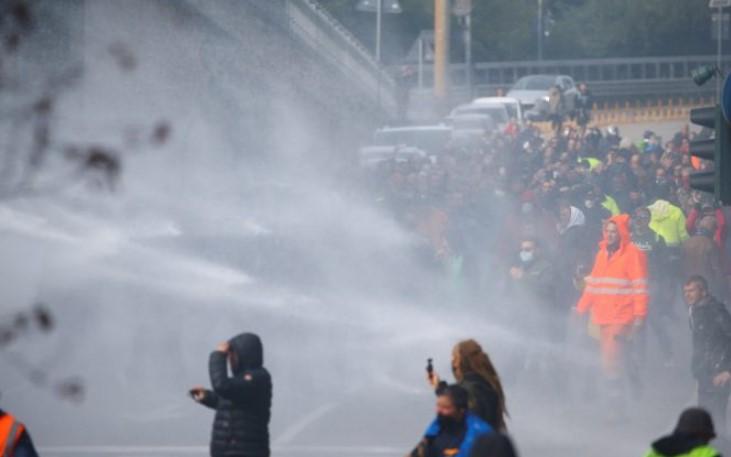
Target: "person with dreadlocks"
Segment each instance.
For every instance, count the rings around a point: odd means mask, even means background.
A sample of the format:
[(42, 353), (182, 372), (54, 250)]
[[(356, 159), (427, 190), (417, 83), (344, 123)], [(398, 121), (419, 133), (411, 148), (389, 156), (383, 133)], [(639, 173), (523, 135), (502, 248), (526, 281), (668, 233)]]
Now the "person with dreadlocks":
[[(474, 339), (469, 339), (460, 342), (453, 347), (451, 366), (457, 384), (466, 390), (469, 395), (468, 407), (470, 412), (485, 421), (494, 429), (500, 431), (506, 431), (506, 424), (505, 419), (507, 412), (504, 392), (498, 375), (488, 355)], [(439, 392), (448, 384), (440, 379), (437, 373), (432, 373), (428, 378), (432, 386)]]

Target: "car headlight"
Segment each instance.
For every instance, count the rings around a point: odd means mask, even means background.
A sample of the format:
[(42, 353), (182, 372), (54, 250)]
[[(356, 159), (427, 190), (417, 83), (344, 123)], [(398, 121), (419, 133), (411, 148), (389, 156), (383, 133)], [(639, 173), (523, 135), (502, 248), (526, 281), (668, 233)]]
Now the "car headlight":
[(541, 101), (542, 100), (546, 102), (549, 102), (550, 99), (548, 95), (544, 95), (546, 96), (541, 97)]

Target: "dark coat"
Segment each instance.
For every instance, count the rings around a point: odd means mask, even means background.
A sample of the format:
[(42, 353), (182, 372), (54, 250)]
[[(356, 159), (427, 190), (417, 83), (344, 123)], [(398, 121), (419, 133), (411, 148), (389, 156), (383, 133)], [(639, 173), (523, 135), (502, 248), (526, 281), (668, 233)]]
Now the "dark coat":
[(272, 392), (271, 376), (263, 366), (263, 354), (261, 340), (254, 334), (241, 334), (229, 341), (231, 350), (237, 360), (233, 369), (233, 376), (229, 378), (227, 370), (227, 354), (217, 351), (210, 354), (209, 371), (213, 391), (207, 391), (202, 403), (216, 411), (213, 427), (210, 449), (211, 457), (266, 457), (270, 455), (268, 426), (270, 419)]
[(672, 299), (671, 295), (674, 288), (670, 287), (669, 281), (672, 277), (672, 271), (669, 265), (667, 248), (663, 238), (650, 229), (641, 232), (633, 231), (632, 236), (632, 241), (635, 246), (646, 254), (648, 270), (648, 293), (655, 306), (661, 306), (668, 309), (668, 304)]
[[(560, 282), (557, 286), (559, 290), (560, 298), (563, 304), (569, 302), (566, 307), (572, 306), (578, 299), (578, 295), (572, 282), (577, 272), (577, 268), (582, 265), (587, 273), (591, 267), (593, 260), (593, 255), (596, 249), (596, 241), (592, 236), (588, 228), (584, 225), (576, 225), (565, 230), (560, 236), (556, 258), (557, 274), (560, 278)], [(568, 294), (569, 289), (572, 292)]]
[(709, 295), (699, 304), (692, 306), (690, 314), (690, 324), (693, 342), (692, 367), (693, 374), (699, 383), (699, 388), (706, 390), (713, 390), (712, 378), (723, 371), (731, 371), (731, 316), (723, 303)]
[(493, 387), (479, 375), (475, 373), (466, 373), (462, 381), (458, 384), (468, 392), (469, 396), (469, 410), (496, 430), (502, 429), (502, 419), (500, 416), (500, 411), (499, 396)]
[(510, 438), (502, 433), (492, 433), (480, 437), (476, 442), (471, 453), (471, 457), (517, 457), (517, 453)]

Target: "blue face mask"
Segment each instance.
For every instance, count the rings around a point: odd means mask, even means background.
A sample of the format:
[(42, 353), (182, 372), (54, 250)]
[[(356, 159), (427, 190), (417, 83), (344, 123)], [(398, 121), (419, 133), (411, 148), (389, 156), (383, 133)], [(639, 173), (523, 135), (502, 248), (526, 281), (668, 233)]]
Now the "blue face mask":
[(521, 251), (519, 255), (520, 256), (520, 260), (524, 263), (529, 263), (533, 261), (534, 257), (534, 253), (530, 251)]

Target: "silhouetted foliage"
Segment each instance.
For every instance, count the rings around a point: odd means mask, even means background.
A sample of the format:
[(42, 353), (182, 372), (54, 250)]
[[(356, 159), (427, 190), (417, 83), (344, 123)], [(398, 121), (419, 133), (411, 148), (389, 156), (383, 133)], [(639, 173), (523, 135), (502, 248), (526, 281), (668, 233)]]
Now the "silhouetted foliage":
[(79, 377), (55, 379), (53, 374), (28, 362), (22, 357), (13, 352), (8, 352), (23, 335), (32, 336), (34, 328), (47, 335), (55, 329), (55, 318), (49, 308), (43, 303), (37, 303), (30, 310), (17, 312), (0, 320), (0, 357), (27, 379), (30, 384), (40, 388), (51, 388), (59, 397), (69, 401), (79, 403), (83, 401), (86, 389), (83, 380)]
[[(4, 153), (0, 160), (0, 199), (36, 196), (54, 194), (81, 181), (88, 183), (94, 190), (111, 192), (117, 189), (122, 176), (124, 156), (138, 148), (150, 146), (159, 147), (166, 143), (172, 131), (170, 124), (162, 120), (147, 128), (142, 128), (143, 135), (127, 135), (125, 125), (119, 125), (119, 131), (128, 150), (122, 151), (110, 144), (87, 145), (82, 138), (71, 140), (61, 140), (53, 121), (56, 110), (57, 101), (79, 82), (84, 73), (83, 65), (74, 63), (46, 75), (41, 94), (33, 98), (32, 91), (35, 86), (24, 80), (12, 81), (2, 65), (12, 58), (20, 58), (20, 49), (25, 41), (31, 38), (36, 21), (31, 3), (21, 0), (6, 2), (0, 10), (0, 34), (5, 45), (0, 51), (0, 93), (11, 91), (34, 101), (25, 106), (17, 106), (9, 113), (0, 113), (0, 126), (10, 133), (8, 144), (4, 146)], [(137, 58), (128, 46), (120, 42), (112, 42), (106, 50), (122, 72), (127, 73), (133, 72), (138, 66)], [(56, 161), (50, 160), (56, 156), (67, 159), (76, 172), (63, 174), (51, 180), (40, 179)]]
[[(546, 59), (592, 58), (615, 57), (706, 54), (715, 54), (715, 45), (710, 35), (711, 15), (707, 0), (687, 0), (671, 2), (664, 0), (543, 0), (545, 24), (544, 55)], [(478, 61), (532, 60), (536, 58), (538, 1), (534, 0), (473, 0), (473, 57)], [(383, 55), (387, 63), (399, 63), (421, 30), (433, 30), (433, 0), (398, 0), (404, 12), (398, 15), (386, 14), (383, 19)], [(318, 0), (363, 42), (373, 48), (375, 14), (355, 11), (356, 0)], [(453, 19), (452, 32), (452, 61), (462, 61), (460, 30), (457, 20)]]
[[(0, 0), (0, 97), (9, 96), (15, 101), (11, 106), (0, 105), (0, 129), (6, 137), (0, 147), (0, 200), (13, 198), (51, 195), (81, 182), (91, 184), (95, 190), (114, 191), (122, 177), (124, 157), (145, 147), (160, 147), (168, 142), (173, 128), (168, 121), (161, 120), (150, 126), (140, 127), (118, 126), (125, 150), (106, 142), (90, 144), (83, 138), (70, 139), (59, 132), (54, 120), (60, 99), (72, 91), (85, 73), (83, 64), (73, 62), (48, 74), (32, 75), (37, 81), (26, 80), (27, 75), (12, 75), (8, 63), (13, 59), (22, 59), (24, 44), (32, 39), (33, 32), (41, 26), (34, 12), (32, 2), (23, 0)], [(34, 386), (51, 390), (62, 399), (78, 403), (84, 400), (86, 389), (83, 379), (76, 377), (56, 378), (53, 373), (31, 363), (22, 354), (20, 342), (23, 337), (41, 338), (54, 332), (57, 324), (56, 317), (45, 303), (36, 303), (28, 309), (0, 318), (0, 359), (4, 362), (2, 369), (13, 368)], [(112, 58), (122, 73), (132, 73), (139, 65), (136, 55), (124, 43), (114, 42), (108, 46), (108, 58)]]

